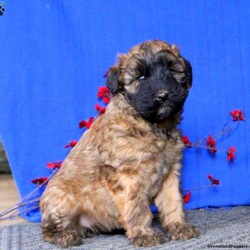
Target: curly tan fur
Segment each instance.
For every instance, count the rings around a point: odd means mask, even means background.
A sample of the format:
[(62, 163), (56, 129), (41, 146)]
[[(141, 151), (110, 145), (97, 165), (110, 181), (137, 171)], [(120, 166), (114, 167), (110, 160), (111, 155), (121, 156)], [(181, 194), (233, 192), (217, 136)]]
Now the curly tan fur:
[[(181, 167), (182, 151), (184, 147), (181, 138), (181, 132), (175, 127), (181, 120), (180, 112), (162, 122), (154, 123), (145, 120), (134, 108), (123, 93), (119, 92), (115, 94), (108, 106), (105, 114), (99, 116), (92, 126), (82, 137), (78, 143), (70, 152), (59, 171), (48, 184), (40, 203), (42, 214), (42, 232), (45, 240), (63, 247), (81, 244), (82, 239), (88, 230), (95, 232), (104, 231), (108, 232), (113, 230), (123, 228), (132, 243), (138, 246), (151, 246), (163, 243), (163, 236), (155, 232), (151, 226), (152, 216), (149, 205), (154, 202), (159, 209), (162, 226), (169, 231), (170, 238), (184, 240), (198, 235), (197, 230), (186, 222), (183, 210), (182, 197), (179, 190), (179, 172)], [(172, 46), (160, 41), (151, 41), (134, 47), (128, 54), (119, 56), (119, 61), (110, 71), (111, 73), (119, 68), (119, 83), (124, 90), (133, 93), (137, 91), (139, 84), (136, 80), (137, 57), (153, 57), (158, 52), (164, 49), (168, 51), (168, 57), (178, 61), (177, 69), (172, 73), (177, 82), (185, 70), (185, 63), (176, 46)]]

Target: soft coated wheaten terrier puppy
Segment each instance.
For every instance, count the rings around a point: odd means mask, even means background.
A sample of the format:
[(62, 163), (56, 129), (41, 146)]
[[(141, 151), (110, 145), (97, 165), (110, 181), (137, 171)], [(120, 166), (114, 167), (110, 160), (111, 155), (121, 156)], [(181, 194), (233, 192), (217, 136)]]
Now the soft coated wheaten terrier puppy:
[(63, 247), (81, 244), (88, 231), (101, 232), (107, 232), (117, 229), (124, 229), (128, 237), (135, 246), (152, 246), (164, 242), (164, 237), (152, 229), (151, 225), (152, 219), (150, 204), (155, 203), (158, 208), (162, 226), (168, 233), (170, 239), (179, 240), (185, 240), (197, 236), (198, 232), (194, 227), (186, 222), (183, 207), (183, 200), (179, 188), (179, 173), (181, 166), (182, 152), (184, 147), (180, 132), (175, 126), (180, 123), (182, 109), (192, 82), (192, 72), (190, 63), (181, 56), (177, 47), (158, 40), (152, 40), (133, 47), (128, 53), (120, 56), (117, 64), (110, 68), (107, 79), (107, 86), (113, 95), (104, 115), (99, 116), (92, 126), (82, 137), (78, 143), (70, 152), (59, 171), (49, 182), (40, 202), (42, 214), (42, 232), (45, 240)]

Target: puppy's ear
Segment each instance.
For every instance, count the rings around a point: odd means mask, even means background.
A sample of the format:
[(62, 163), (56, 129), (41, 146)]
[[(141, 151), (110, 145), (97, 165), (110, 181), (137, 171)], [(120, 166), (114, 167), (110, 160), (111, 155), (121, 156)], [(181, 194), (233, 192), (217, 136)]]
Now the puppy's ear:
[(118, 66), (114, 66), (112, 67), (108, 70), (106, 84), (107, 87), (112, 94), (115, 95), (119, 92), (120, 88), (119, 83), (119, 76), (120, 72)]

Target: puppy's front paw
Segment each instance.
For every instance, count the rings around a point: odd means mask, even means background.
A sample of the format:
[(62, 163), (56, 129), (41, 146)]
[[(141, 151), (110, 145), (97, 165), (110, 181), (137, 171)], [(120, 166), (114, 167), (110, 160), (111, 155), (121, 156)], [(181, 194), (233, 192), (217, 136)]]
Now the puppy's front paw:
[(181, 241), (187, 240), (191, 238), (195, 238), (199, 236), (199, 231), (193, 225), (185, 223), (177, 223), (168, 227), (168, 233), (169, 239), (174, 240), (183, 240)]
[(59, 246), (63, 248), (67, 248), (71, 246), (75, 246), (83, 244), (82, 243), (82, 238), (80, 234), (77, 231), (73, 230), (65, 230), (63, 231), (57, 232), (54, 237), (54, 243)]
[(153, 235), (143, 235), (134, 237), (130, 239), (133, 244), (134, 245), (138, 247), (149, 247), (159, 245), (164, 243), (165, 241), (165, 240), (162, 234), (158, 233), (154, 233)]

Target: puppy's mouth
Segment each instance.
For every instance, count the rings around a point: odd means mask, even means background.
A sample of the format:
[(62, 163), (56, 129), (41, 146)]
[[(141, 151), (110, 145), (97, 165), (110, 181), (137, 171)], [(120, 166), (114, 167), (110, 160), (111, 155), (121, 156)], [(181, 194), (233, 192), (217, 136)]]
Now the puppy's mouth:
[(174, 108), (167, 106), (163, 106), (159, 108), (155, 116), (155, 121), (157, 122), (161, 122), (171, 118), (175, 116), (181, 112), (182, 108)]
[(174, 104), (172, 105), (168, 103), (164, 103), (160, 105), (157, 107), (155, 106), (151, 107), (147, 107), (147, 108), (146, 112), (144, 109), (138, 108), (137, 111), (144, 119), (152, 123), (160, 123), (167, 120), (168, 119), (170, 119), (176, 116), (177, 115), (181, 114), (184, 102), (183, 100), (183, 104), (175, 105)]
[(182, 111), (185, 101), (187, 97), (187, 92), (183, 92), (183, 93), (177, 96), (175, 95), (172, 101), (167, 101), (161, 104), (161, 105), (158, 110), (157, 115), (158, 116), (163, 119), (170, 118), (178, 114)]
[(169, 118), (170, 118), (175, 115), (173, 108), (171, 108), (168, 106), (163, 106), (159, 108), (155, 117), (157, 119), (155, 120), (161, 121), (165, 120)]
[[(145, 119), (149, 120), (152, 122), (162, 122), (168, 119), (174, 118), (176, 116), (180, 115), (182, 112), (185, 101), (187, 97), (187, 91), (178, 91), (178, 94), (173, 92), (170, 92), (168, 96), (164, 101), (156, 99), (154, 102), (152, 102), (147, 106), (148, 114), (144, 114)], [(145, 117), (145, 115), (147, 116), (149, 117)]]
[(174, 117), (181, 112), (182, 108), (173, 108), (169, 106), (161, 106), (157, 111), (153, 113), (148, 117), (146, 119), (152, 122), (154, 122), (159, 123), (164, 121), (168, 119), (170, 119)]

